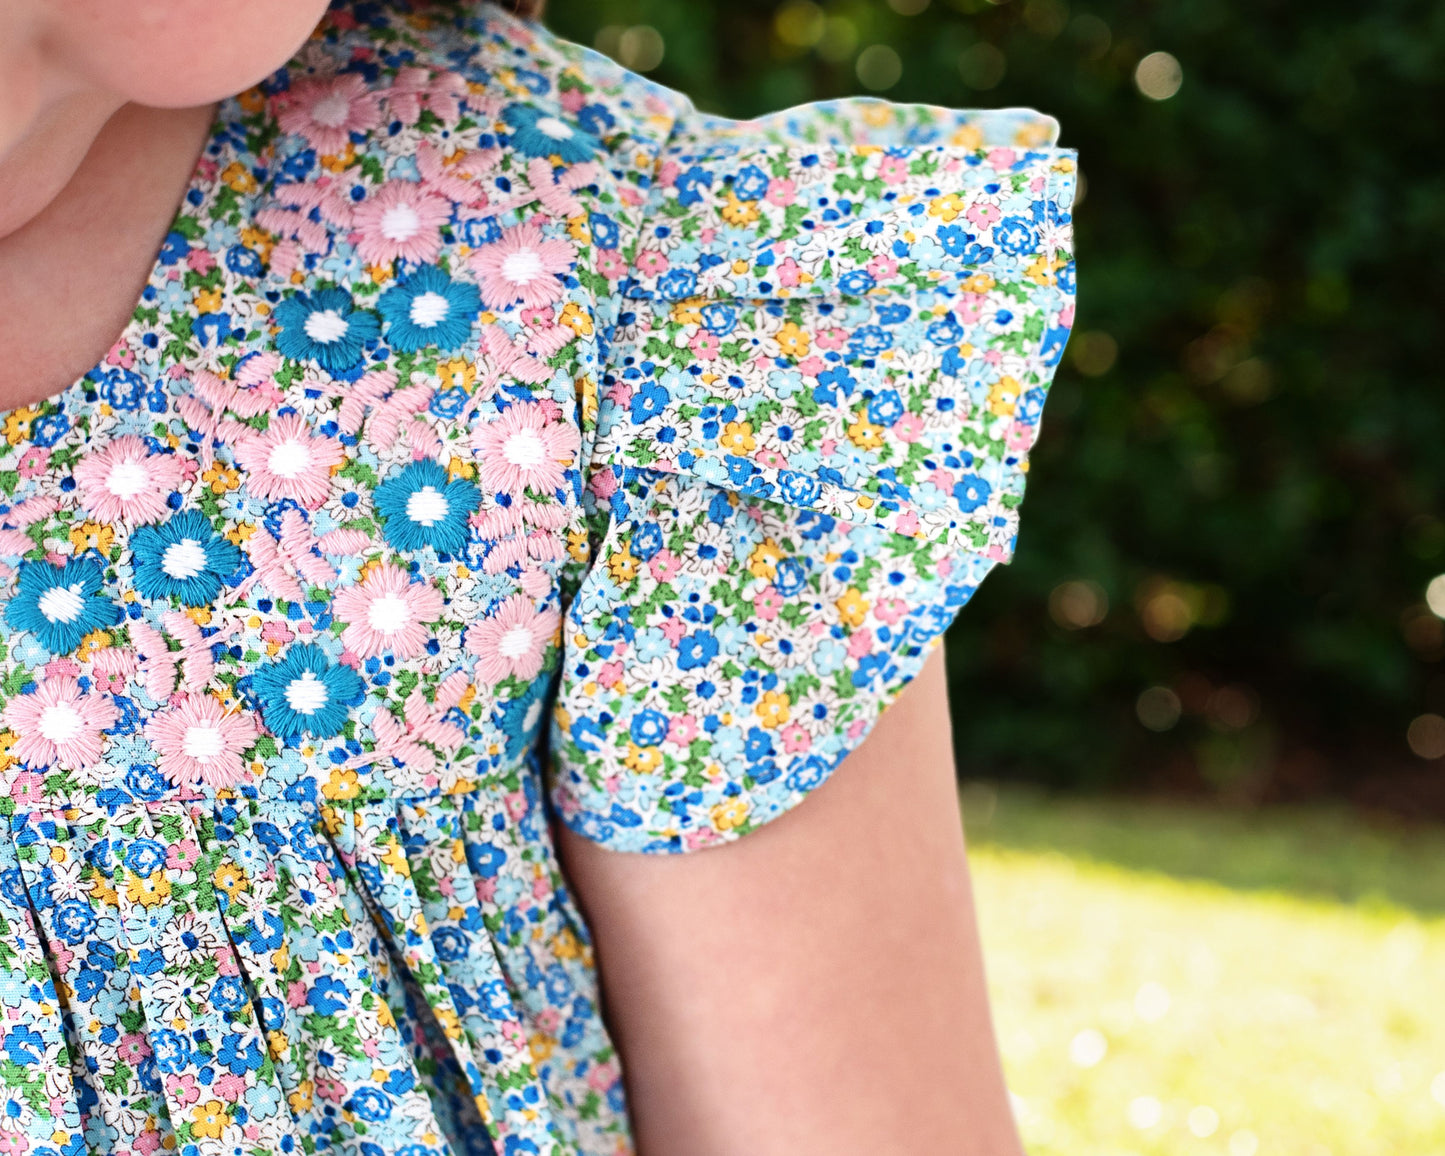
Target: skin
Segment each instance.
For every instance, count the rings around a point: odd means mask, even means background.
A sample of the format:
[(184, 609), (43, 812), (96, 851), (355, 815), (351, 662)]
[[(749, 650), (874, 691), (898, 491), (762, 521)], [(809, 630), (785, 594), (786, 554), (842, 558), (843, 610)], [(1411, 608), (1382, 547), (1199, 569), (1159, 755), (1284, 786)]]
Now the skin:
[[(945, 1153), (973, 1156), (1020, 1156), (993, 1036), (956, 797), (940, 651), (863, 744), (801, 807), (736, 844), (685, 856), (616, 855), (559, 831), (562, 859), (596, 938), (608, 1018), (622, 1054), (642, 1156), (766, 1156)], [(0, 318), (0, 411), (26, 405), (61, 391), (105, 356), (128, 320), (201, 148), (217, 101), (257, 82), (291, 57), (323, 14), (325, 0), (0, 0)]]

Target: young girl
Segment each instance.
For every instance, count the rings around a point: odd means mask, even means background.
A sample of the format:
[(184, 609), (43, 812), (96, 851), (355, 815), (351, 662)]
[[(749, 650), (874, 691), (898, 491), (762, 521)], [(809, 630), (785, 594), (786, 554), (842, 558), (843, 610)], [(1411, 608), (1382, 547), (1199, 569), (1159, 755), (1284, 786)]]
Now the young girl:
[(87, 1153), (609, 1154), (1018, 1153), (987, 1011), (953, 785), (939, 636), (990, 568), (1011, 554), (1029, 446), (1072, 315), (1072, 160), (1046, 116), (843, 101), (732, 123), (494, 6), (366, 3), (8, 0), (0, 11), (0, 994), (0, 1152), (63, 1156)]

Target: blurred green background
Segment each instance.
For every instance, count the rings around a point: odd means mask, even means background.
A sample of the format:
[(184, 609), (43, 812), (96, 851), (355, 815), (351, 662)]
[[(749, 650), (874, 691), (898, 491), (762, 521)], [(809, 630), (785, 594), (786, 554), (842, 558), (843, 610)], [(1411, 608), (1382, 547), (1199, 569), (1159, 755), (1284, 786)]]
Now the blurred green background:
[(989, 578), (948, 639), (962, 773), (1080, 788), (1146, 790), (1250, 802), (1333, 796), (1378, 808), (1445, 814), (1445, 577), (1445, 506), (1445, 399), (1440, 370), (1445, 293), (1438, 270), (1445, 220), (1438, 109), (1445, 106), (1445, 7), (1424, 1), (1012, 0), (550, 0), (546, 23), (726, 115), (745, 116), (808, 100), (860, 92), (956, 106), (1032, 105), (1060, 118), (1064, 143), (1080, 149), (1084, 191), (1076, 210), (1080, 298), (1075, 333), (1045, 413), (1015, 565)]

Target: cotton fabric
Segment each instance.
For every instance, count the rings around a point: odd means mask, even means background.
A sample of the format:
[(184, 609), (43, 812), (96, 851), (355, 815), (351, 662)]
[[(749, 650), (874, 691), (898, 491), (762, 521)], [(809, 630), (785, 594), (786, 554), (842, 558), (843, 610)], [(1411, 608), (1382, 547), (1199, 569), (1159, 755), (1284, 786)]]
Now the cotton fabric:
[(685, 852), (738, 838), (797, 804), (856, 747), (990, 569), (1013, 553), (1029, 448), (1072, 318), (1071, 206), (1075, 162), (1050, 119), (1025, 110), (963, 112), (862, 100), (810, 106), (743, 124), (697, 114), (685, 99), (489, 6), (409, 11), (371, 4), (336, 8), (293, 62), (222, 108), (131, 322), (103, 362), (59, 396), (4, 414), (0, 454), (0, 1151), (58, 1156), (85, 1153), (593, 1154), (630, 1152), (619, 1064), (601, 1021), (590, 941), (554, 859), (550, 817), (617, 851)]

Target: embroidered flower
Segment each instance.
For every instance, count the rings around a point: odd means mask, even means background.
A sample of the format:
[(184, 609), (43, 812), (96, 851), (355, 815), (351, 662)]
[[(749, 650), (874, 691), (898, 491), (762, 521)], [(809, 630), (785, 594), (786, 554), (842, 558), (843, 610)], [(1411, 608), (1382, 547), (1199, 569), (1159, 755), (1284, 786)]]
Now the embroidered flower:
[(19, 738), (10, 752), (32, 769), (53, 766), (68, 770), (79, 770), (100, 762), (102, 749), (101, 732), (115, 723), (118, 713), (114, 700), (107, 694), (83, 693), (76, 679), (66, 675), (43, 680), (33, 693), (17, 695), (5, 706), (3, 721)]
[(557, 116), (524, 104), (512, 104), (503, 111), (503, 118), (513, 129), (511, 143), (519, 152), (532, 157), (556, 156), (566, 163), (582, 162), (595, 155), (601, 144), (595, 136)]
[(276, 339), (277, 347), (284, 356), (297, 360), (313, 360), (329, 373), (343, 373), (360, 365), (365, 345), (379, 335), (379, 322), (373, 314), (356, 309), (352, 298), (344, 289), (319, 289), (312, 294), (300, 293), (281, 302), (274, 310), (273, 321), (281, 327)]
[(496, 612), (471, 626), (466, 633), (465, 642), (467, 650), (478, 657), (477, 674), (487, 685), (495, 685), (510, 676), (529, 681), (541, 671), (544, 659), (560, 628), (560, 617), (556, 610), (537, 611), (530, 597), (515, 595), (506, 600)]
[(214, 788), (231, 788), (250, 776), (241, 759), (241, 753), (254, 743), (259, 733), (253, 717), (245, 712), (227, 713), (216, 698), (208, 694), (182, 694), (174, 706), (155, 715), (145, 726), (145, 735), (157, 750), (160, 769), (176, 785), (205, 785)]
[(246, 484), (250, 494), (268, 500), (291, 498), (310, 509), (318, 508), (326, 499), (330, 486), (331, 469), (345, 461), (345, 449), (337, 439), (312, 433), (305, 419), (298, 413), (274, 415), (266, 431), (245, 435), (237, 441), (234, 451), (237, 463), (248, 473)]
[(354, 209), (353, 224), (361, 235), (357, 250), (363, 260), (372, 265), (383, 265), (399, 258), (416, 263), (433, 260), (441, 248), (440, 228), (451, 216), (452, 207), (448, 202), (410, 181), (396, 180), (384, 185)]
[(547, 239), (539, 227), (532, 224), (523, 224), (504, 230), (500, 238), (481, 247), (468, 258), (470, 266), (479, 278), (482, 299), (489, 308), (506, 308), (519, 300), (524, 306), (537, 307), (552, 304), (562, 296), (563, 287), (557, 276), (571, 270), (577, 252), (570, 242), (558, 239)]
[(332, 78), (299, 82), (277, 98), (277, 120), (283, 132), (300, 134), (321, 154), (341, 153), (346, 147), (351, 133), (373, 128), (380, 123), (379, 94), (369, 91), (365, 78), (356, 73), (345, 73)]
[(426, 582), (414, 580), (408, 571), (399, 566), (383, 563), (371, 569), (360, 585), (345, 588), (334, 597), (333, 612), (337, 620), (347, 624), (342, 634), (343, 645), (363, 658), (376, 657), (390, 650), (399, 658), (410, 659), (424, 652), (431, 633), (424, 624), (440, 618), (443, 605), (442, 594)]
[(122, 618), (121, 609), (104, 594), (105, 576), (101, 566), (91, 558), (70, 558), (60, 565), (47, 561), (26, 561), (20, 566), (17, 593), (6, 606), (5, 620), (12, 628), (32, 633), (44, 648), (56, 655), (64, 655), (74, 650), (90, 631), (115, 625)]
[(467, 517), (480, 506), (480, 492), (474, 484), (460, 479), (448, 481), (446, 471), (434, 461), (424, 460), (410, 463), (397, 475), (381, 483), (374, 492), (375, 508), (385, 519), (384, 532), (387, 542), (398, 550), (410, 551), (430, 546), (440, 553), (458, 553), (467, 541)]
[(145, 598), (169, 600), (176, 597), (183, 605), (197, 607), (210, 603), (220, 592), (226, 578), (236, 571), (241, 561), (240, 550), (215, 531), (209, 519), (198, 510), (184, 510), (165, 523), (140, 527), (130, 538), (135, 587)]
[(306, 643), (293, 645), (280, 659), (259, 666), (252, 677), (252, 685), (260, 703), (267, 728), (279, 738), (288, 739), (307, 734), (317, 738), (330, 738), (341, 732), (348, 717), (349, 705), (358, 700), (364, 689), (361, 678), (350, 667), (333, 663), (319, 646)]
[(489, 487), (519, 495), (526, 487), (541, 495), (564, 484), (564, 469), (572, 464), (580, 443), (580, 434), (575, 424), (548, 416), (548, 407), (535, 403), (515, 403), (510, 405), (493, 421), (477, 427), (472, 436), (472, 445), (480, 457), (480, 478)]
[(98, 519), (108, 522), (127, 521), (133, 523), (155, 520), (166, 512), (168, 495), (180, 484), (183, 468), (180, 459), (170, 454), (152, 453), (142, 438), (124, 434), (98, 450), (89, 451), (74, 468), (74, 476), (83, 503)]
[(454, 281), (436, 265), (424, 265), (382, 294), (377, 303), (377, 308), (387, 323), (387, 341), (400, 352), (414, 352), (427, 346), (434, 346), (443, 351), (451, 351), (461, 346), (470, 334), (471, 324), (480, 313), (480, 290), (471, 283)]

